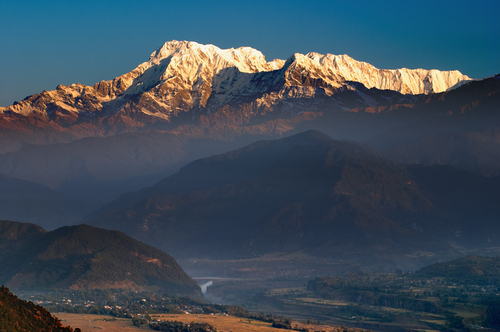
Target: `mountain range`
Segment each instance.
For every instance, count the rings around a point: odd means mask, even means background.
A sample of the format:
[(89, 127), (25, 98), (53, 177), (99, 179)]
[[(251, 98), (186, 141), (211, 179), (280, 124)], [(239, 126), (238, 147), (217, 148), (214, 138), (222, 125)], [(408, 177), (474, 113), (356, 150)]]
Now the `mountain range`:
[(11, 143), (4, 146), (1, 152), (16, 151), (25, 143), (46, 143), (67, 142), (81, 137), (103, 136), (149, 128), (170, 129), (184, 123), (193, 124), (225, 118), (225, 124), (244, 124), (267, 121), (271, 117), (293, 117), (306, 109), (338, 111), (367, 106), (372, 107), (415, 102), (413, 95), (443, 92), (472, 80), (458, 71), (443, 71), (416, 69), (380, 70), (367, 63), (357, 61), (346, 55), (323, 55), (316, 53), (300, 54), (296, 53), (286, 60), (267, 62), (261, 52), (248, 47), (224, 50), (212, 45), (201, 45), (194, 42), (170, 41), (152, 53), (149, 59), (130, 72), (109, 81), (102, 81), (92, 86), (73, 84), (69, 86), (59, 85), (55, 90), (33, 95), (0, 110), (0, 126), (3, 132), (2, 139)]
[(315, 257), (355, 260), (369, 258), (374, 263), (383, 260), (390, 265), (394, 257), (432, 261), (440, 257), (454, 257), (468, 251), (496, 247), (500, 238), (498, 223), (500, 212), (498, 205), (500, 178), (481, 176), (447, 166), (401, 165), (374, 154), (362, 144), (346, 141), (336, 141), (317, 131), (310, 131), (278, 140), (257, 142), (238, 150), (196, 161), (184, 167), (177, 173), (148, 188), (124, 195), (86, 217), (86, 222), (106, 228), (119, 230), (182, 258), (202, 257), (219, 259), (252, 258), (275, 252), (289, 253), (301, 251)]
[(420, 260), (413, 267), (476, 250), (488, 250), (498, 243), (498, 177), (500, 173), (500, 75), (474, 80), (459, 72), (417, 69), (383, 70), (345, 55), (294, 54), (285, 60), (267, 61), (261, 52), (248, 47), (224, 50), (215, 46), (183, 41), (169, 41), (152, 53), (148, 60), (122, 76), (90, 86), (74, 84), (33, 95), (0, 110), (0, 218), (36, 223), (49, 230), (83, 221), (96, 226), (117, 229), (179, 257), (205, 256), (219, 258), (254, 257), (280, 250), (289, 253), (300, 251), (316, 257), (342, 257), (355, 260), (364, 257), (377, 261), (399, 257)]
[(0, 283), (12, 289), (37, 290), (60, 289), (78, 289), (117, 288), (137, 290), (163, 291), (178, 296), (202, 297), (200, 287), (181, 268), (173, 258), (160, 250), (137, 241), (118, 231), (111, 231), (85, 225), (67, 226), (48, 232), (39, 226), (33, 224), (5, 221), (0, 221), (0, 246), (1, 250), (0, 263), (2, 267), (0, 271)]

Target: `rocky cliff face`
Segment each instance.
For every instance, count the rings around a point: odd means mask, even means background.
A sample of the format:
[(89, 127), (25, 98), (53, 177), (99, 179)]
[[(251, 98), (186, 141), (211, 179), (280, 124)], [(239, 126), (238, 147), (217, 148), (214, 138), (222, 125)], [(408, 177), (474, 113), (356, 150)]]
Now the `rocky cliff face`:
[[(261, 52), (248, 47), (223, 50), (215, 46), (183, 41), (170, 41), (152, 53), (149, 59), (130, 72), (109, 81), (102, 81), (92, 86), (73, 84), (68, 86), (60, 85), (53, 91), (44, 91), (0, 110), (0, 126), (15, 143), (1, 152), (16, 150), (23, 144), (65, 142), (88, 136), (107, 136), (122, 132), (133, 131), (160, 123), (176, 126), (182, 123), (198, 121), (201, 114), (209, 115), (217, 112), (238, 114), (230, 120), (239, 124), (248, 124), (258, 117), (273, 114), (275, 118), (296, 116), (305, 109), (341, 111), (357, 107), (378, 106), (394, 103), (408, 103), (415, 100), (411, 95), (441, 92), (471, 80), (457, 71), (440, 72), (436, 70), (410, 69), (380, 70), (367, 63), (357, 61), (346, 55), (295, 54), (285, 61), (281, 60), (266, 61)], [(22, 144), (13, 138), (23, 132)]]

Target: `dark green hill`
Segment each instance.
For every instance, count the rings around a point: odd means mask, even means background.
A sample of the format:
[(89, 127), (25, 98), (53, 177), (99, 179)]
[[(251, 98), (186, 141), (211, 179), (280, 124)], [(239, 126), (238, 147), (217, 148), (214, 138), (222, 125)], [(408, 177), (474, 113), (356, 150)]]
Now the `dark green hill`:
[(161, 290), (176, 295), (202, 296), (198, 285), (181, 268), (173, 258), (160, 250), (144, 244), (133, 239), (120, 232), (105, 230), (85, 225), (69, 227), (63, 227), (51, 232), (43, 232), (29, 239), (24, 239), (23, 245), (8, 257), (4, 257), (0, 274), (0, 281), (14, 289), (38, 289), (61, 288), (83, 289), (106, 288), (125, 288), (139, 290)]
[(18, 298), (10, 292), (8, 288), (2, 286), (0, 289), (0, 331), (7, 331), (11, 332), (24, 331), (35, 331), (58, 332), (73, 332), (72, 327), (65, 327), (61, 325), (60, 320), (53, 316), (41, 306), (36, 305), (31, 302), (27, 302)]
[(27, 239), (38, 236), (47, 232), (46, 230), (39, 226), (34, 224), (17, 222), (6, 220), (0, 220), (0, 246), (7, 241), (14, 241), (18, 240)]
[(499, 178), (486, 178), (449, 167), (404, 166), (376, 156), (357, 143), (333, 140), (317, 132), (311, 131), (277, 141), (260, 142), (234, 152), (197, 161), (185, 167), (178, 173), (147, 189), (116, 201), (109, 206), (122, 209), (94, 219), (91, 223), (106, 228), (122, 230), (128, 234), (181, 257), (253, 257), (272, 252), (292, 252), (301, 250), (316, 256), (353, 259), (370, 257), (378, 259), (391, 258), (448, 257), (459, 255), (461, 249), (498, 244), (498, 227), (496, 221), (500, 215), (496, 202), (499, 196)]
[(500, 257), (483, 257), (474, 255), (447, 262), (434, 263), (434, 264), (425, 267), (416, 272), (416, 275), (431, 278), (438, 277), (445, 278), (452, 282), (471, 285), (496, 285), (500, 286)]
[(8, 257), (21, 248), (28, 242), (48, 232), (38, 225), (26, 223), (14, 222), (6, 220), (0, 220), (0, 262), (2, 262), (4, 258)]

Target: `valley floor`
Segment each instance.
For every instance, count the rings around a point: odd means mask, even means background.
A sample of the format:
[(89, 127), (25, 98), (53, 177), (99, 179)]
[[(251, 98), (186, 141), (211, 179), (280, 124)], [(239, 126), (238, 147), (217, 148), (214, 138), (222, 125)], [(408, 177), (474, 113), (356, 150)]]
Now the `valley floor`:
[(149, 328), (145, 327), (140, 328), (133, 325), (131, 319), (117, 318), (110, 316), (86, 314), (64, 313), (55, 313), (54, 315), (59, 318), (64, 326), (70, 326), (73, 328), (80, 328), (82, 332), (87, 332), (99, 330), (110, 332), (133, 332), (149, 330)]
[[(177, 321), (185, 323), (189, 323), (193, 322), (200, 323), (204, 322), (214, 326), (220, 332), (229, 332), (233, 331), (244, 332), (268, 332), (291, 331), (272, 327), (270, 323), (236, 317), (231, 317), (216, 315), (176, 315), (164, 314), (162, 315), (152, 315), (153, 318), (160, 320)], [(108, 332), (121, 332), (154, 331), (146, 326), (137, 327), (132, 324), (132, 319), (118, 318), (110, 316), (82, 314), (64, 313), (57, 313), (56, 316), (62, 320), (63, 325), (68, 325), (74, 328), (79, 327), (82, 332), (89, 332), (98, 330), (102, 330)], [(318, 331), (331, 332), (344, 331), (361, 332), (362, 330), (345, 329), (326, 325), (311, 325), (294, 322), (294, 327), (310, 329), (312, 331)]]

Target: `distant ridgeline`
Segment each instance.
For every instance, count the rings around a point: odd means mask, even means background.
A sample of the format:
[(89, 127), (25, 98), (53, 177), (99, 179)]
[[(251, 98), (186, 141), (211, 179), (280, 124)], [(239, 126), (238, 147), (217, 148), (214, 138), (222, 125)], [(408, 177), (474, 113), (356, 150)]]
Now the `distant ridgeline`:
[[(0, 289), (0, 331), (7, 331), (11, 332), (20, 331), (40, 331), (63, 332), (73, 332), (73, 328), (62, 326), (59, 319), (46, 310), (41, 306), (36, 305), (31, 302), (27, 302), (18, 298), (10, 292), (8, 288), (2, 286)], [(81, 331), (77, 327), (76, 332)]]
[(439, 262), (423, 268), (416, 272), (416, 276), (429, 278), (436, 277), (444, 278), (451, 282), (462, 284), (481, 285), (493, 285), (500, 286), (500, 257), (482, 257), (474, 255), (448, 262)]
[[(322, 277), (309, 281), (308, 286), (308, 290), (314, 291), (323, 298), (336, 298), (344, 300), (355, 300), (356, 296), (353, 298), (349, 298), (348, 293), (354, 290), (359, 291), (371, 291), (380, 292), (381, 289), (385, 289), (384, 294), (392, 294), (386, 290), (403, 288), (406, 279), (414, 285), (424, 280), (423, 284), (426, 284), (425, 280), (436, 278), (443, 279), (442, 283), (461, 285), (472, 285), (476, 287), (487, 286), (494, 286), (493, 290), (500, 287), (500, 257), (482, 257), (473, 255), (451, 261), (435, 263), (410, 274), (374, 274), (352, 273), (342, 277)], [(373, 302), (372, 304), (388, 305), (386, 302), (382, 303), (377, 303)]]
[(105, 230), (85, 225), (64, 227), (48, 232), (36, 225), (0, 220), (0, 263), (2, 267), (0, 274), (0, 282), (13, 289), (30, 290), (45, 290), (57, 288), (66, 289), (91, 289), (114, 288), (138, 290), (162, 291), (171, 295), (201, 297), (201, 291), (197, 283), (186, 274), (173, 258), (160, 250), (144, 244), (131, 238), (120, 232)]

